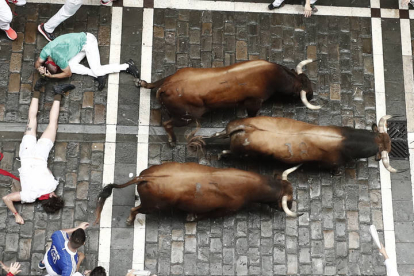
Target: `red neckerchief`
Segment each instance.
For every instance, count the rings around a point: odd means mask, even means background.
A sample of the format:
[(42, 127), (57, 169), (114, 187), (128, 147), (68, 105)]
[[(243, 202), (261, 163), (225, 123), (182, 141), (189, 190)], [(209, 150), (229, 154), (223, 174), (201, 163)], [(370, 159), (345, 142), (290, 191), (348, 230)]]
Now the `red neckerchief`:
[(60, 67), (53, 61), (48, 60), (44, 63), (47, 64), (51, 64), (52, 66), (56, 66), (57, 68), (57, 73), (61, 72), (62, 71)]
[(43, 195), (38, 198), (40, 200), (46, 200), (50, 198), (50, 193), (48, 194)]
[[(0, 174), (3, 175), (11, 177), (18, 181), (20, 181), (20, 178), (19, 178), (11, 173), (6, 171), (2, 169), (0, 169)], [(3, 158), (4, 156), (1, 152), (0, 155), (0, 162)]]

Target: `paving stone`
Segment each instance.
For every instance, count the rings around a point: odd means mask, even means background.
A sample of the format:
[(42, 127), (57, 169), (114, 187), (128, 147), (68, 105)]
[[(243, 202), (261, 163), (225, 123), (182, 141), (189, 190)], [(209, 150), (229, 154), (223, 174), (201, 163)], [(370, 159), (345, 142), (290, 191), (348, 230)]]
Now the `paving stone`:
[(6, 240), (5, 251), (10, 252), (17, 252), (18, 248), (19, 240), (19, 235), (17, 234), (11, 234), (11, 233), (6, 235)]

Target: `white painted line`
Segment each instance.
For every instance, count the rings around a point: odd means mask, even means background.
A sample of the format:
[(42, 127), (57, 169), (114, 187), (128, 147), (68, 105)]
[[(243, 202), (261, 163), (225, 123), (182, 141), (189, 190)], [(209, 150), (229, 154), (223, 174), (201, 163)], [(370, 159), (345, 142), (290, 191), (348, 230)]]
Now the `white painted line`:
[[(119, 85), (119, 74), (110, 74), (108, 81), (108, 94), (107, 105), (105, 150), (104, 155), (103, 180), (102, 185), (104, 186), (108, 184), (114, 183), (115, 164), (116, 142), (116, 134), (117, 112)], [(98, 265), (104, 267), (109, 275), (110, 267), (111, 232), (112, 220), (112, 210), (113, 198), (112, 195), (107, 199), (102, 211), (100, 225)], [(111, 35), (110, 54), (110, 61), (114, 63), (119, 63), (120, 57), (121, 34), (118, 34), (122, 28), (122, 17), (123, 7), (114, 7), (112, 10)]]
[(406, 106), (407, 129), (408, 131), (408, 142), (410, 157), (409, 157), (411, 180), (413, 203), (413, 212), (414, 210), (414, 91), (413, 70), (412, 49), (411, 38), (410, 19), (400, 19), (401, 33), (402, 48), (403, 62), (404, 86)]
[[(148, 167), (149, 132), (150, 112), (150, 90), (141, 88), (140, 91), (140, 98), (138, 130), (137, 157), (137, 176)], [(152, 50), (153, 30), (154, 10), (145, 8), (143, 12), (142, 49), (141, 64), (141, 77), (149, 82), (151, 81), (152, 61)], [(145, 250), (145, 214), (138, 214), (137, 218), (134, 222), (134, 237), (133, 258), (132, 269), (144, 270)], [(140, 202), (136, 201), (134, 206), (139, 206)]]
[(123, 6), (126, 7), (143, 7), (143, 0), (124, 0), (123, 2)]
[[(156, 0), (153, 7), (163, 9), (167, 8), (180, 9), (202, 10), (223, 11), (245, 12), (264, 13), (293, 14), (303, 14), (304, 10), (303, 6), (299, 5), (291, 5), (287, 4), (281, 9), (269, 10), (266, 3), (235, 2), (221, 1), (211, 1), (189, 0), (172, 1), (170, 0)], [(369, 17), (371, 16), (371, 12), (370, 8), (335, 7), (333, 6), (318, 6), (318, 12), (314, 15), (342, 16), (348, 16)]]
[[(376, 104), (376, 117), (378, 121), (382, 116), (386, 115), (386, 100), (385, 93), (384, 70), (384, 63), (382, 41), (382, 33), (381, 18), (371, 18), (372, 37), (374, 68)], [(395, 246), (394, 226), (392, 198), (391, 183), (390, 173), (385, 168), (380, 161), (380, 176), (382, 200), (382, 213), (383, 217), (385, 246), (390, 252), (389, 256), (392, 261), (396, 263)], [(378, 4), (376, 1), (374, 4)]]
[(380, 8), (380, 0), (371, 0), (370, 4), (371, 8)]
[(381, 17), (384, 18), (399, 18), (399, 10), (397, 9), (381, 9)]

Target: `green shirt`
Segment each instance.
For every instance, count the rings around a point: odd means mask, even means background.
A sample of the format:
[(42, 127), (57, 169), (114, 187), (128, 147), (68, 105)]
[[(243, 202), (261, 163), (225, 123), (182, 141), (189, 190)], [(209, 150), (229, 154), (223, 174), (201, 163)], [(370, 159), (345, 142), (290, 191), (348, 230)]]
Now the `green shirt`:
[(86, 42), (86, 33), (82, 32), (83, 33), (73, 33), (62, 35), (58, 37), (54, 40), (46, 45), (42, 50), (39, 57), (43, 60), (46, 60), (49, 55), (55, 63), (62, 69), (68, 67), (69, 60), (73, 58), (77, 54), (81, 51), (83, 46)]

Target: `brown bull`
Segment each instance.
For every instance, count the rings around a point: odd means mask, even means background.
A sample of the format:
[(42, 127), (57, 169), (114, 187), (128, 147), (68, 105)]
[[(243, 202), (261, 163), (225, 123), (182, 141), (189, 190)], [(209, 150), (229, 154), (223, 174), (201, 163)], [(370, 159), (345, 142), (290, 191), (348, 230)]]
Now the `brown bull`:
[(262, 203), (279, 210), (284, 210), (288, 216), (297, 217), (296, 213), (290, 211), (288, 205), (292, 204), (292, 188), (291, 183), (287, 181), (288, 174), (296, 170), (299, 166), (286, 170), (282, 175), (282, 179), (260, 175), (256, 173), (229, 168), (225, 169), (219, 169), (192, 163), (180, 163), (173, 162), (153, 166), (143, 171), (131, 181), (122, 185), (108, 184), (98, 196), (97, 215), (95, 223), (99, 223), (102, 210), (105, 201), (111, 194), (113, 188), (122, 188), (132, 185), (137, 185), (137, 189), (141, 202), (139, 206), (132, 208), (126, 223), (131, 224), (138, 213), (148, 214), (162, 210), (177, 209), (192, 214), (196, 220), (223, 216), (234, 213), (249, 203)]
[(135, 85), (150, 89), (157, 89), (156, 96), (161, 105), (166, 109), (170, 117), (163, 125), (169, 137), (170, 144), (174, 145), (176, 139), (173, 128), (187, 125), (195, 119), (199, 118), (208, 111), (213, 109), (234, 107), (239, 105), (245, 107), (250, 118), (256, 116), (263, 102), (273, 96), (297, 99), (301, 98), (302, 102), (310, 109), (320, 109), (307, 101), (313, 98), (313, 92), (311, 82), (307, 76), (302, 73), (302, 67), (314, 61), (310, 60), (303, 61), (297, 65), (296, 72), (284, 66), (262, 60), (255, 60), (238, 63), (230, 66), (218, 68), (182, 68), (172, 75), (153, 83), (138, 80)]
[(388, 154), (391, 150), (391, 140), (386, 131), (386, 121), (392, 116), (386, 115), (380, 119), (379, 127), (374, 124), (371, 131), (347, 127), (327, 126), (314, 125), (286, 118), (266, 117), (247, 118), (233, 121), (228, 124), (225, 130), (208, 137), (195, 136), (189, 139), (189, 146), (195, 148), (205, 145), (203, 138), (225, 138), (230, 137), (230, 150), (224, 150), (221, 154), (260, 155), (269, 156), (278, 160), (291, 164), (316, 161), (335, 168), (353, 159), (364, 158), (376, 156), (376, 160), (382, 159), (385, 168), (392, 173), (397, 171), (390, 166)]

